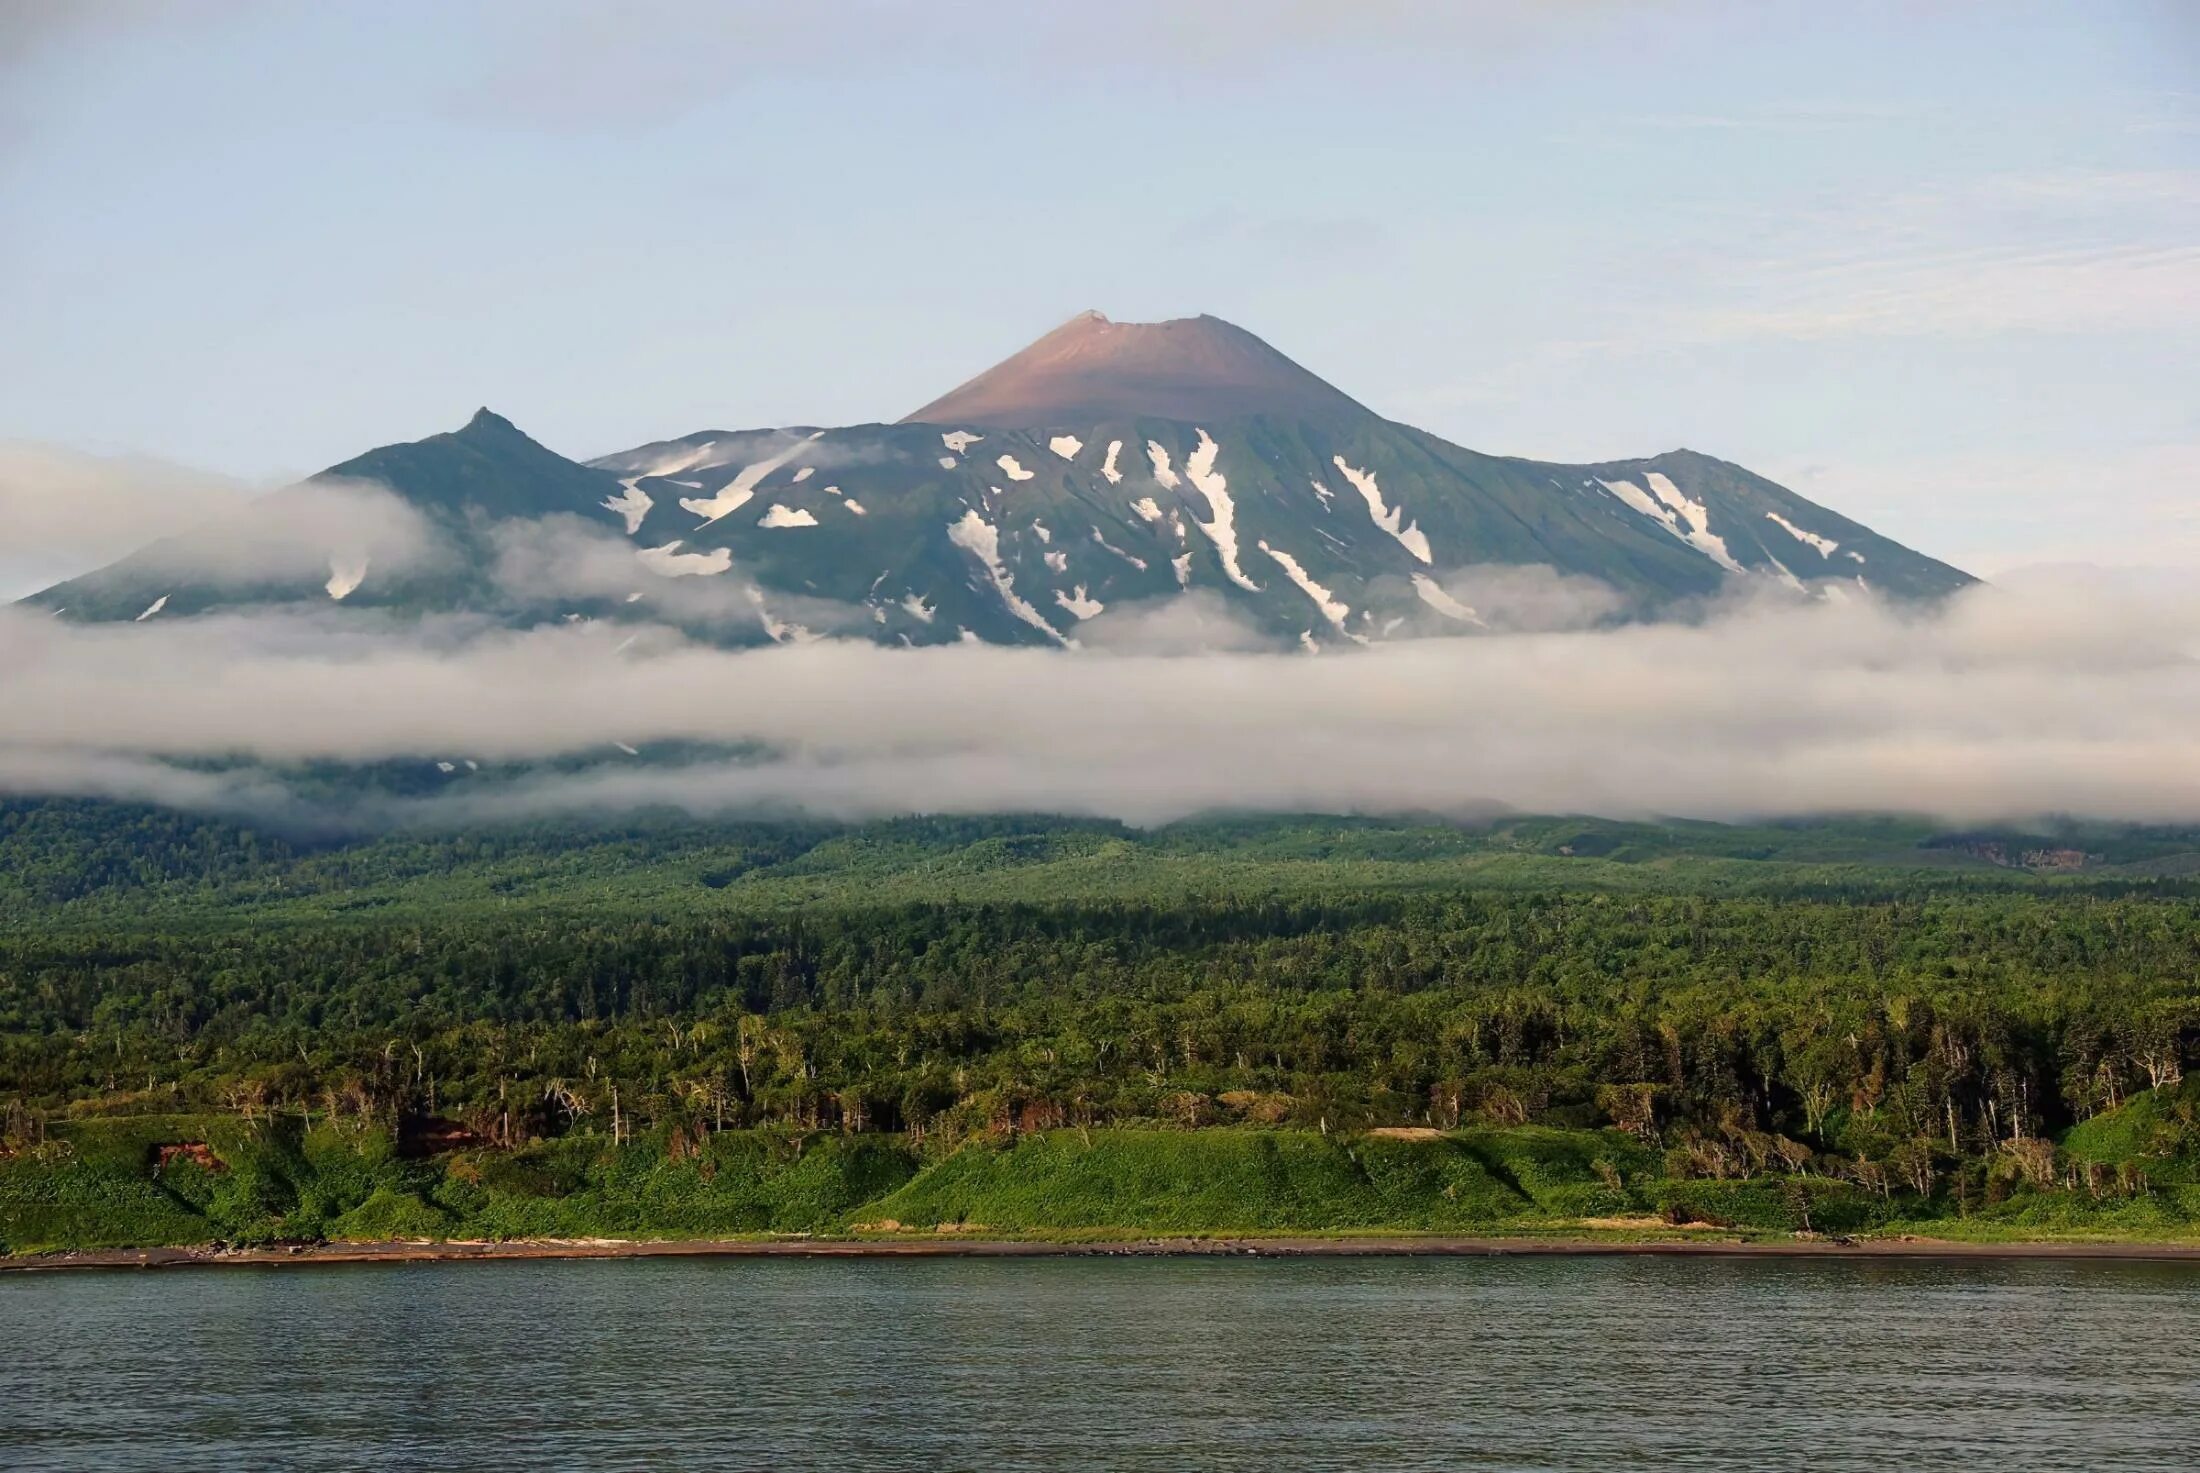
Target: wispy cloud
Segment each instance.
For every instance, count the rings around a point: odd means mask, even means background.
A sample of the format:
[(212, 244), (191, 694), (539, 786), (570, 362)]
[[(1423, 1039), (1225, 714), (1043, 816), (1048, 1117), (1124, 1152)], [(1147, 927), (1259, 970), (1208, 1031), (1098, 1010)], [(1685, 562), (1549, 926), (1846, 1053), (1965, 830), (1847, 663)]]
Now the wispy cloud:
[(11, 148), (35, 137), (34, 109), (23, 100), (29, 85), (53, 59), (74, 53), (76, 57), (97, 56), (101, 47), (119, 37), (205, 28), (230, 21), (264, 5), (266, 0), (201, 0), (188, 6), (164, 5), (157, 0), (0, 0), (0, 148)]
[(222, 587), (250, 587), (273, 583), (319, 583), (340, 568), (351, 568), (354, 583), (371, 567), (378, 576), (424, 568), (454, 555), (422, 513), (386, 487), (372, 482), (322, 476), (261, 498), (244, 509), (174, 537), (154, 542), (132, 555), (129, 565), (142, 573)]
[(1397, 253), (1399, 243), (1394, 229), (1373, 217), (1293, 213), (1257, 214), (1239, 210), (1220, 210), (1187, 217), (1171, 228), (1167, 237), (1173, 246), (1206, 250), (1228, 259), (1239, 272), (1260, 268), (1261, 263), (1284, 261), (1292, 263), (1292, 270), (1302, 272), (1309, 261), (1327, 264), (1366, 263)]
[(1962, 350), (1999, 339), (2064, 337), (2121, 340), (2153, 356), (2183, 354), (2200, 370), (2200, 169), (2067, 169), (1990, 174), (1934, 188), (1852, 194), (1799, 212), (1730, 208), (1683, 223), (1652, 253), (1630, 237), (1575, 268), (1599, 282), (1592, 313), (1504, 358), (1398, 397), (1400, 409), (1441, 420), (1467, 405), (1514, 404), (1578, 388), (1601, 364), (1654, 358), (1698, 374), (1768, 344), (1835, 345), (1874, 342)]
[(1707, 132), (1768, 132), (1813, 131), (1909, 123), (1931, 111), (1926, 107), (1908, 104), (1846, 103), (1800, 104), (1733, 112), (1643, 112), (1614, 118), (1603, 129), (1605, 136), (1635, 128), (1657, 131)]
[(1760, 469), (1800, 493), (1872, 524), (1900, 517), (1948, 560), (1990, 579), (2025, 565), (2054, 561), (2181, 567), (2200, 584), (2200, 443), (2171, 443), (2052, 454), (1973, 450), (1894, 460), (1852, 460), (1833, 465), (1771, 462)]
[(2009, 332), (2092, 333), (2143, 332), (2200, 324), (2200, 170), (2066, 170), (1984, 176), (1949, 187), (1850, 200), (1798, 216), (1760, 219), (1739, 235), (1745, 245), (1711, 250), (1703, 274), (1642, 313), (1638, 326), (1661, 344), (1761, 337), (1816, 339), (1857, 336), (1962, 336)]
[[(0, 4), (0, 72), (28, 67), (57, 49), (88, 37), (142, 26), (157, 20), (163, 9), (153, 0), (70, 0), (66, 3), (53, 3), (49, 0), (7, 0)], [(217, 3), (196, 8), (210, 12), (223, 8)]]
[(243, 508), (257, 489), (237, 480), (144, 456), (100, 456), (36, 443), (0, 441), (0, 599), (0, 603), (108, 562), (149, 541), (181, 533)]
[(510, 607), (547, 614), (570, 608), (574, 602), (610, 604), (701, 634), (738, 630), (746, 638), (776, 626), (782, 634), (826, 635), (868, 632), (874, 620), (864, 606), (797, 594), (764, 591), (738, 568), (730, 565), (707, 576), (670, 576), (655, 570), (630, 540), (606, 528), (569, 515), (494, 523), (485, 530), (492, 553), (490, 579)]
[(1862, 336), (1944, 337), (2025, 331), (2074, 334), (2200, 328), (2200, 245), (2100, 245), (2030, 250), (1993, 247), (1862, 259), (1770, 263), (1760, 271), (1756, 299), (1675, 313), (1661, 335), (1663, 343), (1766, 337), (1801, 340)]
[[(1657, 33), (1657, 19), (1619, 0), (1458, 0), (1439, 6), (1412, 0), (1072, 0), (1046, 5), (986, 0), (946, 8), (920, 0), (845, 0), (836, 4), (709, 4), (694, 0), (529, 0), (490, 8), (505, 18), (490, 66), (446, 99), (450, 110), (467, 117), (590, 131), (623, 131), (677, 117), (722, 97), (792, 79), (918, 70), (942, 76), (982, 75), (1019, 88), (1044, 77), (1191, 75), (1228, 82), (1308, 59), (1379, 58), (1393, 65), (1468, 74), (1592, 36)], [(1718, 12), (1717, 0), (1670, 0), (1667, 12)], [(645, 89), (621, 85), (638, 76), (650, 79)]]

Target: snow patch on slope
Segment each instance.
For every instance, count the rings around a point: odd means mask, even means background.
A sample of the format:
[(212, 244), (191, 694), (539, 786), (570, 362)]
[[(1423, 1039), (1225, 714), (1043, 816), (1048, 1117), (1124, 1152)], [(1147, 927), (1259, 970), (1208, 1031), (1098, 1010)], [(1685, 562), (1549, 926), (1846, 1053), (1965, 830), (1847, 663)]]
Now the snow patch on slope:
[(1148, 440), (1146, 450), (1152, 469), (1154, 479), (1164, 487), (1173, 490), (1180, 487), (1181, 481), (1172, 467), (1169, 451), (1154, 441)]
[(1054, 594), (1055, 601), (1080, 621), (1091, 619), (1104, 611), (1105, 606), (1101, 601), (1087, 597), (1086, 585), (1078, 584), (1073, 594), (1066, 595), (1059, 591)]
[(1091, 539), (1105, 550), (1123, 559), (1141, 572), (1149, 566), (1145, 560), (1111, 544), (1098, 529), (1094, 527)]
[(1682, 538), (1728, 570), (1739, 573), (1747, 571), (1730, 555), (1723, 538), (1709, 532), (1708, 504), (1687, 498), (1668, 477), (1655, 471), (1646, 473), (1645, 479), (1656, 494), (1688, 527)]
[(1131, 509), (1142, 519), (1150, 523), (1158, 523), (1163, 519), (1163, 511), (1152, 497), (1142, 497), (1131, 503)]
[(1672, 516), (1641, 488), (1626, 480), (1610, 481), (1599, 479), (1598, 483), (1637, 513), (1663, 523), (1669, 531), (1675, 530)]
[(330, 576), (324, 586), (331, 600), (341, 601), (362, 584), (370, 562), (362, 556), (353, 558), (331, 557), (330, 562)]
[(1028, 481), (1034, 478), (1035, 473), (1023, 467), (1013, 454), (1004, 454), (996, 458), (996, 463), (1010, 480), (1014, 482)]
[(952, 452), (959, 455), (966, 452), (969, 446), (982, 440), (984, 436), (968, 431), (959, 430), (941, 434), (942, 443)]
[(900, 601), (900, 606), (913, 617), (926, 624), (933, 622), (936, 611), (919, 593), (911, 592)]
[(708, 525), (737, 510), (752, 498), (757, 488), (768, 475), (788, 463), (826, 432), (818, 430), (777, 455), (747, 466), (710, 498), (681, 498), (680, 507), (704, 519), (699, 525)]
[(157, 598), (145, 610), (135, 617), (134, 622), (142, 622), (156, 615), (162, 611), (168, 602), (169, 595), (163, 594)]
[(1117, 459), (1122, 444), (1121, 440), (1110, 441), (1101, 470), (1102, 476), (1112, 484), (1121, 483), (1122, 474), (1117, 465)]
[(668, 477), (703, 466), (714, 464), (718, 451), (718, 441), (710, 440), (701, 444), (668, 453), (635, 472), (634, 477), (620, 484), (630, 484), (641, 479)]
[(1838, 542), (1808, 531), (1794, 524), (1777, 512), (1766, 512), (1766, 517), (1798, 540), (1816, 549), (1822, 557), (1829, 558), (1841, 546)]
[(1031, 604), (1015, 593), (1012, 576), (1001, 560), (998, 529), (988, 522), (975, 509), (966, 509), (962, 518), (948, 527), (948, 534), (951, 542), (978, 557), (1009, 612), (1017, 619), (1041, 631), (1058, 643), (1068, 643)]
[(1048, 443), (1049, 450), (1066, 460), (1073, 461), (1083, 448), (1083, 442), (1075, 435), (1059, 435), (1050, 439)]
[(1209, 502), (1214, 521), (1196, 523), (1215, 545), (1226, 575), (1248, 591), (1260, 592), (1260, 586), (1248, 578), (1239, 566), (1233, 502), (1227, 492), (1226, 478), (1213, 469), (1220, 448), (1203, 428), (1197, 432), (1199, 442), (1187, 460), (1186, 473)]
[(714, 575), (727, 573), (732, 565), (732, 554), (729, 548), (719, 547), (704, 553), (681, 553), (682, 540), (676, 539), (659, 547), (640, 550), (637, 554), (638, 560), (650, 571), (662, 577)]
[(1333, 463), (1361, 495), (1376, 526), (1390, 535), (1425, 565), (1433, 562), (1429, 540), (1415, 525), (1406, 522), (1403, 506), (1392, 508), (1387, 506), (1374, 473), (1357, 469), (1347, 464), (1341, 456), (1332, 456)]
[[(1723, 541), (1695, 525), (1695, 517), (1684, 527), (1674, 508), (1658, 501), (1628, 480), (1608, 481), (1599, 479), (1598, 483), (1636, 512), (1655, 521), (1677, 539), (1690, 545), (1732, 571), (1743, 571), (1728, 554)], [(1703, 504), (1690, 502), (1673, 489), (1671, 497), (1695, 509), (1696, 516), (1704, 515)], [(1661, 496), (1672, 484), (1660, 475), (1647, 477), (1654, 483), (1664, 481)]]
[(1349, 606), (1336, 599), (1327, 588), (1315, 581), (1290, 553), (1275, 548), (1263, 539), (1256, 545), (1281, 567), (1286, 575), (1315, 605), (1329, 623), (1341, 633), (1346, 633), (1346, 622), (1351, 612)]
[(813, 527), (819, 525), (817, 517), (807, 509), (790, 508), (781, 503), (773, 503), (757, 524), (763, 528), (780, 528)]
[(775, 644), (802, 644), (815, 642), (823, 637), (799, 624), (777, 619), (768, 608), (760, 590), (752, 587), (747, 591), (749, 599), (757, 611), (759, 620), (767, 635)]
[(1421, 573), (1414, 573), (1411, 578), (1416, 592), (1422, 601), (1448, 618), (1480, 626), (1484, 624), (1474, 609), (1455, 598), (1431, 577)]
[(623, 518), (627, 535), (632, 536), (638, 534), (644, 520), (654, 504), (653, 498), (636, 484), (641, 476), (620, 480), (621, 494), (601, 502), (603, 508)]

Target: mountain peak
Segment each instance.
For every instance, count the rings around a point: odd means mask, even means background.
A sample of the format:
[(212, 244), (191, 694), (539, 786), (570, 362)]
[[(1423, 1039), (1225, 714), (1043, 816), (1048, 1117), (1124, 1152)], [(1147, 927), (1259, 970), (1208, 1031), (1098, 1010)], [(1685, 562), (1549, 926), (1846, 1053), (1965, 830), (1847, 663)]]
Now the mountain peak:
[(906, 417), (903, 423), (947, 423), (1006, 429), (1085, 424), (1113, 418), (1153, 417), (1180, 420), (1224, 420), (1261, 415), (1328, 418), (1369, 416), (1369, 411), (1250, 332), (1211, 315), (1147, 323), (1117, 323), (1094, 309), (1076, 316), (988, 370)]
[(523, 433), (509, 420), (484, 406), (478, 408), (459, 433), (476, 435), (485, 434), (519, 435)]
[(616, 486), (604, 473), (577, 465), (544, 446), (504, 417), (483, 406), (459, 429), (415, 441), (385, 445), (325, 470), (320, 476), (376, 482), (416, 505), (475, 510), (497, 518), (534, 517), (560, 511), (595, 516), (605, 495)]

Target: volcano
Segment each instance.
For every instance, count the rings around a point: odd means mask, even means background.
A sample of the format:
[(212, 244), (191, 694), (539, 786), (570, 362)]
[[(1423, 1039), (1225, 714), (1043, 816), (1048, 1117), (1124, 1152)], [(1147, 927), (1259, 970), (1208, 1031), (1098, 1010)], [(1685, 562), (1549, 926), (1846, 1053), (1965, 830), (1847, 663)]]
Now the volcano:
[(1338, 420), (1372, 417), (1370, 411), (1246, 330), (1209, 315), (1151, 323), (1120, 323), (1088, 310), (1008, 358), (908, 416), (902, 422), (1018, 429), (1142, 417), (1197, 421), (1227, 421), (1254, 416)]
[[(475, 614), (525, 624), (582, 620), (669, 623), (718, 644), (793, 642), (832, 636), (917, 646), (965, 641), (1074, 647), (1193, 595), (1253, 639), (1317, 650), (1533, 626), (1557, 603), (1593, 620), (1660, 619), (1743, 587), (1798, 598), (1936, 599), (1972, 579), (1741, 467), (1688, 449), (1620, 462), (1561, 464), (1484, 454), (1384, 418), (1244, 329), (1210, 316), (1129, 324), (1085, 312), (896, 423), (703, 431), (574, 464), (485, 410), (461, 431), (371, 452), (260, 504), (235, 521), (48, 590), (31, 601), (73, 619), (159, 619), (275, 603)], [(329, 518), (267, 515), (330, 482), (385, 492), (409, 518), (410, 555), (364, 551)], [(306, 541), (279, 577), (238, 578), (234, 559), (183, 556), (269, 535), (270, 524)]]

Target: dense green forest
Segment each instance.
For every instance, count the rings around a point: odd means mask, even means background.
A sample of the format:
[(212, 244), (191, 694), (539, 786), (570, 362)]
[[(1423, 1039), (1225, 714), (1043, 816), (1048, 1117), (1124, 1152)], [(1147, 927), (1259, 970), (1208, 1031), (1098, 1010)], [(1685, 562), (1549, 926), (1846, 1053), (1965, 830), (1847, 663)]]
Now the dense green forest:
[[(97, 1238), (98, 1214), (60, 1212), (70, 1191), (128, 1194), (167, 1168), (222, 1178), (136, 1236), (362, 1233), (370, 1197), (387, 1231), (696, 1230), (845, 1229), (869, 1218), (1024, 1229), (1429, 1226), (1635, 1215), (1789, 1228), (1951, 1219), (2178, 1231), (2200, 1217), (2192, 1093), (2180, 1083), (2200, 1044), (2200, 835), (2144, 830), (1952, 835), (1894, 819), (1746, 828), (1540, 819), (1469, 828), (1430, 821), (1223, 819), (1144, 833), (1101, 822), (1003, 818), (870, 824), (708, 824), (670, 817), (585, 829), (354, 836), (290, 832), (124, 805), (0, 804), (0, 1240), (26, 1245)], [(762, 1212), (757, 1184), (828, 1142), (873, 1142), (824, 1206)], [(713, 1201), (754, 1177), (747, 1206), (673, 1211), (616, 1186), (634, 1173), (670, 1173)], [(513, 1173), (567, 1184), (521, 1212), (459, 1189)], [(1220, 1183), (1245, 1176), (1243, 1221), (1228, 1222)]]

